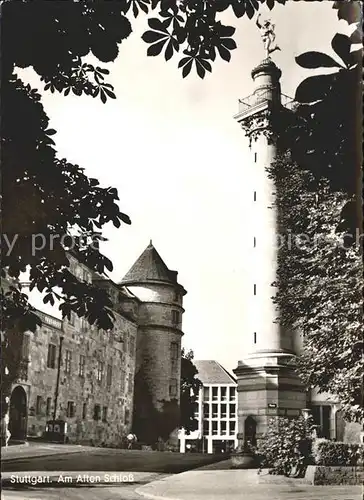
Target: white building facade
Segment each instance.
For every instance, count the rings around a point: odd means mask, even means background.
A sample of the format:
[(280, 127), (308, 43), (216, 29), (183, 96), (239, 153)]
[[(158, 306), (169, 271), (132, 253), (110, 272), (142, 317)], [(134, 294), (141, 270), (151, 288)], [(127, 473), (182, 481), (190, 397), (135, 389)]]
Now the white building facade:
[(198, 422), (198, 428), (188, 435), (183, 428), (179, 432), (180, 453), (191, 451), (206, 453), (221, 453), (228, 452), (237, 446), (237, 434), (238, 430), (237, 419), (237, 383), (233, 376), (228, 373), (217, 361), (211, 360), (193, 360), (198, 372), (197, 377), (201, 380), (202, 384), (196, 406), (195, 417)]

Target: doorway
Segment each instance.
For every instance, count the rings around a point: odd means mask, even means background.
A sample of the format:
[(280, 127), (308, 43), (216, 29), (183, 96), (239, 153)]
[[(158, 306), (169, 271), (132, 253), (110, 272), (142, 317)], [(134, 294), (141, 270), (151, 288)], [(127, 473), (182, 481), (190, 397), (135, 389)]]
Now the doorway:
[(25, 440), (27, 435), (27, 399), (25, 391), (23, 387), (17, 386), (12, 392), (10, 400), (9, 417), (9, 430), (11, 434), (11, 440)]
[(246, 442), (250, 442), (254, 447), (256, 444), (256, 430), (257, 424), (255, 420), (250, 416), (248, 416), (245, 421), (244, 424), (244, 441)]

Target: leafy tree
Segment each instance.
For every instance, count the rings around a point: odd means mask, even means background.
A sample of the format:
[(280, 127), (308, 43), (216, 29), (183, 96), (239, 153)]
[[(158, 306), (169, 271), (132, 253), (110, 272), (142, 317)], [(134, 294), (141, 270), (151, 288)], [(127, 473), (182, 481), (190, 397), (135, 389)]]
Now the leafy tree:
[(358, 244), (354, 246), (343, 230), (339, 231), (342, 210), (350, 195), (344, 190), (332, 190), (329, 180), (322, 177), (318, 183), (312, 172), (299, 166), (287, 154), (277, 160), (270, 171), (277, 185), (275, 202), (278, 208), (284, 240), (278, 259), (278, 287), (276, 300), (280, 307), (282, 325), (299, 330), (303, 336), (303, 352), (299, 359), (299, 373), (306, 386), (319, 388), (320, 392), (328, 391), (338, 396), (346, 419), (360, 421), (364, 416), (362, 401), (363, 342), (362, 335), (362, 261)]
[[(148, 50), (148, 55), (157, 55), (164, 46), (166, 60), (183, 46), (184, 56), (180, 62), (184, 76), (190, 71), (193, 61), (201, 78), (210, 67), (208, 59), (215, 60), (216, 49), (224, 60), (229, 60), (236, 43), (230, 38), (235, 29), (216, 20), (217, 15), (231, 6), (238, 18), (245, 14), (251, 18), (264, 0), (226, 0), (219, 2), (187, 0), (123, 0), (116, 2), (56, 2), (8, 0), (1, 2), (1, 39), (2, 43), (1, 78), (1, 151), (2, 173), (1, 226), (2, 240), (1, 278), (12, 284), (1, 292), (2, 310), (2, 355), (6, 362), (2, 364), (2, 394), (6, 395), (16, 377), (17, 363), (15, 353), (18, 349), (22, 331), (35, 329), (38, 322), (17, 280), (20, 273), (29, 269), (30, 290), (35, 288), (44, 295), (44, 302), (52, 304), (58, 299), (63, 316), (70, 317), (71, 310), (106, 331), (113, 326), (111, 303), (105, 291), (81, 281), (70, 273), (67, 252), (70, 246), (80, 259), (98, 273), (112, 270), (112, 263), (99, 251), (97, 242), (103, 239), (102, 228), (109, 222), (118, 227), (123, 223), (130, 223), (129, 217), (119, 210), (117, 191), (113, 188), (102, 188), (97, 180), (86, 176), (83, 168), (57, 157), (54, 140), (55, 130), (49, 128), (49, 121), (38, 92), (23, 82), (17, 73), (18, 68), (33, 68), (44, 84), (44, 91), (100, 98), (103, 103), (116, 97), (112, 85), (105, 80), (109, 70), (86, 63), (84, 57), (91, 53), (101, 62), (113, 62), (119, 53), (118, 45), (131, 34), (131, 18), (158, 8), (158, 18), (148, 20), (152, 31), (144, 35), (145, 41), (156, 42)], [(272, 9), (275, 0), (267, 0), (266, 4)]]
[(289, 477), (294, 471), (298, 475), (302, 474), (310, 458), (313, 426), (313, 422), (311, 417), (307, 418), (300, 416), (301, 417), (291, 419), (283, 417), (276, 418), (272, 418), (269, 424), (268, 430), (264, 438), (260, 440), (258, 447), (257, 452), (261, 459), (260, 467), (270, 467), (270, 474), (281, 474)]
[(202, 383), (198, 378), (198, 371), (193, 363), (194, 355), (192, 350), (187, 351), (182, 347), (181, 362), (181, 378), (180, 401), (181, 416), (180, 417), (180, 427), (183, 427), (188, 434), (192, 431), (196, 430), (198, 426), (198, 422), (194, 417), (195, 408)]

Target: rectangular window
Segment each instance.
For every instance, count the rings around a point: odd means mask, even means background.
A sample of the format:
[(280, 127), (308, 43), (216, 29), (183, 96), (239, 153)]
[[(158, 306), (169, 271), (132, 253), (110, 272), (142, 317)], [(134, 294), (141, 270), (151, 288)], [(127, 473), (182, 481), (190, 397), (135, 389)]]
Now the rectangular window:
[(106, 384), (108, 388), (110, 388), (112, 384), (112, 365), (108, 365), (107, 367), (107, 371)]
[(254, 162), (257, 162), (257, 152), (255, 152), (254, 155)]
[(169, 389), (169, 395), (172, 399), (173, 398), (177, 397), (177, 379), (172, 379), (170, 380)]
[(234, 387), (230, 387), (230, 400), (234, 401), (236, 398), (236, 388)]
[(125, 425), (128, 425), (130, 422), (130, 411), (129, 409), (125, 409), (124, 421)]
[(72, 401), (68, 401), (67, 406), (67, 417), (69, 418), (73, 418), (75, 415), (75, 403)]
[(85, 319), (87, 318), (81, 318), (81, 332), (83, 333), (87, 333), (88, 330), (90, 326), (87, 320)]
[(120, 388), (120, 389), (123, 394), (125, 390), (125, 382), (126, 374), (125, 370), (121, 370)]
[(216, 404), (212, 404), (212, 418), (217, 418), (218, 416), (218, 405)]
[(254, 191), (253, 198), (254, 201), (258, 200), (257, 199), (257, 195), (256, 191)]
[(37, 396), (36, 403), (36, 415), (40, 415), (42, 410), (42, 398), (41, 396)]
[(256, 248), (256, 237), (254, 237), (253, 240), (253, 247)]
[(236, 405), (234, 404), (230, 404), (229, 411), (229, 418), (236, 418)]
[(82, 418), (84, 421), (87, 417), (87, 403), (83, 403), (82, 412)]
[(180, 301), (180, 297), (181, 299), (180, 293), (177, 291), (175, 291), (174, 294), (174, 302), (175, 302), (179, 303)]
[(227, 399), (227, 389), (226, 387), (222, 387), (220, 388), (221, 394), (221, 399), (222, 401), (226, 401)]
[(81, 377), (85, 377), (85, 367), (86, 357), (84, 355), (80, 355), (79, 360), (79, 376)]
[(70, 350), (66, 350), (65, 353), (65, 372), (66, 374), (70, 374), (71, 372), (71, 365), (72, 353)]
[(134, 356), (135, 348), (135, 338), (132, 336), (130, 336), (129, 347), (129, 351), (131, 356)]
[(129, 374), (128, 381), (128, 393), (131, 394), (132, 394), (133, 390), (133, 379), (131, 375), (132, 374)]
[(95, 420), (100, 420), (101, 413), (101, 409), (100, 405), (95, 405), (94, 409), (94, 413), (93, 418)]
[(171, 342), (171, 359), (176, 360), (178, 359), (178, 342)]
[(253, 289), (254, 297), (256, 295), (257, 287), (255, 283)]
[(70, 315), (69, 323), (71, 326), (75, 326), (75, 313), (73, 312), (71, 312)]
[(105, 406), (104, 405), (102, 412), (102, 420), (103, 422), (107, 422), (107, 414), (108, 408)]
[(255, 331), (253, 335), (253, 341), (255, 345), (257, 342), (257, 335)]
[(204, 403), (203, 408), (203, 417), (207, 419), (209, 418), (209, 406), (211, 406), (207, 403)]
[(208, 420), (204, 420), (203, 423), (203, 434), (205, 435), (209, 435), (209, 422)]
[(226, 435), (227, 431), (227, 422), (225, 421), (221, 421), (220, 424), (220, 431), (221, 435)]
[(210, 399), (210, 387), (205, 387), (203, 388), (204, 392), (204, 401), (209, 401)]
[(226, 418), (227, 416), (227, 405), (225, 404), (221, 404), (221, 418)]
[(178, 355), (179, 347), (178, 342), (171, 342), (170, 349), (171, 347), (171, 369), (172, 373), (176, 372), (178, 368)]
[(180, 320), (180, 315), (179, 311), (175, 310), (172, 310), (172, 321), (174, 324), (178, 324)]
[(218, 422), (216, 421), (212, 421), (212, 435), (217, 435), (218, 433)]
[(104, 363), (100, 361), (98, 361), (97, 368), (97, 380), (98, 382), (102, 382), (103, 378), (104, 368)]
[(48, 368), (55, 368), (56, 364), (56, 345), (52, 344), (49, 344), (48, 348), (47, 365)]
[(218, 387), (212, 387), (212, 398), (213, 400), (217, 400), (218, 398)]
[(29, 358), (30, 339), (29, 335), (23, 334), (22, 343), (22, 359), (24, 360), (28, 360)]
[(236, 427), (236, 425), (235, 421), (231, 421), (229, 427), (230, 425), (230, 433), (228, 434), (233, 435), (235, 434)]
[(48, 397), (46, 401), (46, 416), (50, 416), (51, 412), (51, 406), (52, 398), (50, 397)]

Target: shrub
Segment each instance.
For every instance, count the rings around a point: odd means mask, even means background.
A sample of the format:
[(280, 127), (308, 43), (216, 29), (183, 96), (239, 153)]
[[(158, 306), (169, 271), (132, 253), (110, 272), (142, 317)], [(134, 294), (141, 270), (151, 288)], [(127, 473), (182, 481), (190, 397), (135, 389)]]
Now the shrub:
[(282, 474), (286, 476), (290, 475), (295, 468), (298, 473), (307, 464), (311, 456), (312, 432), (312, 418), (306, 419), (302, 416), (293, 419), (278, 417), (270, 421), (268, 431), (260, 442), (257, 451), (260, 461), (260, 471), (262, 467), (269, 467), (272, 474)]
[(339, 466), (356, 466), (363, 455), (363, 446), (359, 444), (346, 443), (340, 442), (330, 441), (326, 439), (316, 439), (313, 445), (313, 455), (316, 465)]

